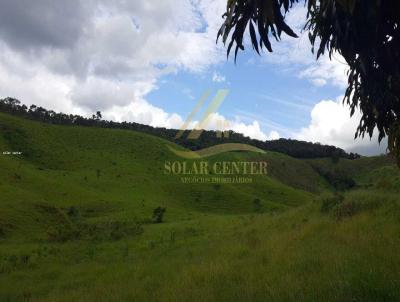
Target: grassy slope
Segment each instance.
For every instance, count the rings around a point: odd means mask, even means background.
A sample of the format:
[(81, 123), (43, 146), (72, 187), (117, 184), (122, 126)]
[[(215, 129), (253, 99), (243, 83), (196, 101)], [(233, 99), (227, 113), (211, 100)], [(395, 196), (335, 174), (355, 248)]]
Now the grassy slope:
[(389, 157), (385, 156), (376, 156), (374, 157), (364, 157), (357, 160), (340, 159), (339, 162), (335, 163), (331, 160), (327, 159), (320, 159), (306, 160), (312, 165), (318, 167), (324, 171), (333, 171), (341, 173), (354, 179), (358, 188), (370, 188), (387, 190), (400, 193), (400, 169), (395, 165), (395, 161)]
[[(270, 176), (257, 177), (252, 185), (231, 185), (181, 184), (178, 177), (163, 174), (164, 161), (177, 159), (165, 148), (167, 141), (132, 131), (47, 125), (0, 114), (0, 150), (20, 150), (25, 156), (0, 155), (0, 300), (21, 301), (157, 301), (274, 301), (396, 301), (400, 296), (398, 249), (400, 245), (399, 230), (400, 213), (396, 181), (381, 181), (397, 171), (390, 163), (381, 163), (382, 159), (361, 159), (368, 162), (368, 169), (361, 171), (366, 164), (360, 161), (339, 161), (340, 169), (352, 169), (360, 188), (346, 194), (344, 204), (357, 203), (357, 211), (338, 216), (336, 212), (321, 213), (318, 192), (325, 191), (330, 187), (306, 162), (270, 152), (264, 155), (233, 153), (218, 156), (210, 160), (268, 160)], [(166, 223), (158, 224), (146, 223), (156, 206), (167, 207)], [(254, 213), (254, 198), (262, 200), (263, 213)], [(328, 160), (318, 160), (318, 164), (337, 169)], [(82, 232), (82, 237), (73, 237), (76, 229)], [(138, 233), (136, 228), (138, 222), (144, 223)], [(378, 180), (373, 171), (381, 171)], [(67, 213), (72, 206), (77, 213)]]

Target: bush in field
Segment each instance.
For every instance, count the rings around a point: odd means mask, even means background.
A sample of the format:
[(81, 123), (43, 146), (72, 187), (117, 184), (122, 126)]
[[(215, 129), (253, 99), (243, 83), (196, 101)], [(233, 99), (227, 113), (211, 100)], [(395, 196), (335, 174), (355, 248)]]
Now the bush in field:
[(336, 193), (333, 195), (323, 198), (322, 197), (321, 212), (325, 213), (330, 212), (336, 220), (341, 220), (347, 217), (351, 217), (361, 212), (372, 211), (378, 208), (384, 204), (395, 204), (397, 199), (395, 195), (385, 194), (381, 192), (375, 192), (360, 190), (347, 193), (345, 196), (340, 193)]
[(72, 218), (79, 218), (79, 211), (76, 207), (72, 206), (67, 210), (67, 215)]
[(92, 240), (96, 241), (109, 240), (121, 240), (123, 237), (140, 235), (143, 231), (143, 228), (141, 224), (135, 221), (105, 221), (107, 222), (89, 223), (83, 223), (61, 224), (52, 227), (47, 230), (47, 240), (54, 242), (63, 242), (75, 240)]
[(338, 169), (330, 170), (326, 169), (322, 167), (313, 166), (313, 167), (321, 176), (325, 178), (328, 183), (333, 186), (336, 190), (341, 191), (343, 191), (351, 189), (355, 187), (356, 185), (355, 181), (350, 177), (346, 174), (346, 172)]
[(345, 202), (341, 204), (335, 209), (335, 213), (334, 213), (337, 220), (340, 220), (347, 217), (351, 217), (355, 215), (360, 209), (360, 205), (357, 203), (353, 201), (348, 201), (350, 202)]
[(261, 200), (257, 198), (253, 200), (254, 211), (256, 212), (260, 212), (262, 211), (262, 207)]
[(345, 200), (344, 196), (338, 192), (333, 195), (322, 199), (321, 212), (324, 213), (333, 212), (333, 216), (338, 220), (355, 215), (358, 211), (360, 207), (358, 203), (352, 200)]
[(322, 199), (321, 212), (325, 213), (336, 207), (341, 204), (344, 200), (344, 196), (343, 195), (339, 193), (335, 193), (334, 195), (327, 197), (326, 197)]
[(156, 223), (161, 223), (163, 220), (164, 213), (166, 212), (166, 208), (160, 207), (158, 207), (153, 210), (153, 222)]
[(75, 240), (80, 238), (80, 234), (79, 230), (67, 225), (58, 225), (53, 227), (52, 227), (47, 230), (47, 238), (49, 241), (56, 242), (65, 242), (71, 240)]
[(387, 178), (382, 178), (384, 179), (380, 179), (376, 184), (376, 188), (380, 189), (385, 190), (391, 189), (392, 185), (389, 179)]

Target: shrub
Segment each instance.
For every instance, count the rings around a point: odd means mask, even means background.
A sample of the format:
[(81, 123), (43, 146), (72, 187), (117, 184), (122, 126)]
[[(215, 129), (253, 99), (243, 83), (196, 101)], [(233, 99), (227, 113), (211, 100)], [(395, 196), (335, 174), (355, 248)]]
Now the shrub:
[(166, 212), (166, 208), (160, 207), (158, 207), (153, 210), (153, 222), (156, 223), (162, 223), (164, 214)]
[(196, 228), (192, 227), (187, 227), (184, 229), (184, 233), (185, 237), (197, 236), (199, 233), (199, 232)]
[(74, 218), (78, 218), (79, 216), (79, 211), (76, 207), (72, 206), (68, 209), (67, 214), (68, 216)]
[(380, 179), (376, 184), (376, 186), (379, 190), (380, 189), (386, 190), (391, 189), (391, 181), (390, 183), (389, 179), (385, 178), (384, 179)]
[(334, 217), (338, 220), (340, 220), (347, 217), (351, 217), (361, 212), (368, 211), (372, 211), (378, 208), (383, 204), (392, 202), (396, 200), (396, 198), (389, 195), (382, 194), (382, 192), (378, 192), (364, 191), (360, 190), (347, 193), (345, 197), (341, 194), (337, 193), (333, 195), (322, 199), (321, 212), (331, 212)]
[(47, 230), (47, 237), (49, 241), (58, 242), (64, 242), (74, 240), (94, 240), (98, 241), (103, 240), (118, 240), (124, 237), (139, 235), (143, 232), (143, 228), (140, 223), (133, 221), (109, 221), (105, 222), (100, 222), (92, 224), (83, 223), (65, 224), (54, 226)]
[(337, 220), (340, 220), (347, 217), (351, 217), (355, 215), (359, 210), (360, 209), (359, 205), (355, 202), (351, 201), (352, 202), (345, 202), (341, 204), (336, 208), (335, 212), (335, 216)]
[(86, 238), (90, 240), (117, 240), (121, 239), (126, 236), (132, 236), (139, 235), (143, 232), (143, 228), (141, 224), (133, 221), (125, 221), (121, 222), (117, 221), (108, 221), (106, 222), (101, 222), (94, 224), (80, 224), (79, 228), (81, 232), (81, 237)]
[(20, 255), (20, 263), (25, 265), (28, 264), (30, 257), (30, 255), (22, 254), (24, 255)]
[(348, 190), (356, 186), (356, 184), (354, 180), (345, 173), (347, 172), (337, 169), (332, 170), (327, 170), (321, 167), (319, 167), (313, 166), (313, 167), (321, 176), (325, 178), (327, 182), (331, 185), (337, 190), (341, 191)]
[(261, 212), (262, 208), (261, 200), (257, 198), (253, 200), (254, 211), (257, 212)]
[(332, 196), (326, 197), (322, 199), (321, 212), (325, 213), (330, 211), (333, 208), (339, 205), (343, 202), (344, 198), (344, 196), (343, 195), (339, 193), (336, 193)]
[(80, 237), (80, 232), (72, 227), (67, 225), (57, 225), (59, 226), (52, 227), (47, 230), (47, 237), (49, 241), (58, 242), (65, 242), (70, 240), (79, 239)]

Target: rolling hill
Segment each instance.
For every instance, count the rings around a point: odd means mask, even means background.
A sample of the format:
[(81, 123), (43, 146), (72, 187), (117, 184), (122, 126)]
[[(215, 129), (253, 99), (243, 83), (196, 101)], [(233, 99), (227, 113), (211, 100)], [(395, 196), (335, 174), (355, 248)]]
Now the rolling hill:
[[(397, 301), (400, 297), (400, 258), (397, 252), (400, 246), (400, 171), (388, 157), (364, 157), (353, 160), (324, 158), (301, 160), (279, 153), (267, 151), (263, 154), (247, 152), (230, 152), (208, 158), (211, 163), (226, 161), (267, 161), (269, 175), (253, 175), (251, 183), (242, 184), (196, 183), (183, 183), (180, 175), (165, 174), (165, 161), (181, 161), (166, 146), (184, 149), (170, 141), (138, 131), (92, 127), (55, 125), (30, 120), (0, 112), (0, 301), (299, 301)], [(153, 212), (157, 207), (166, 208), (163, 223), (154, 223)]]

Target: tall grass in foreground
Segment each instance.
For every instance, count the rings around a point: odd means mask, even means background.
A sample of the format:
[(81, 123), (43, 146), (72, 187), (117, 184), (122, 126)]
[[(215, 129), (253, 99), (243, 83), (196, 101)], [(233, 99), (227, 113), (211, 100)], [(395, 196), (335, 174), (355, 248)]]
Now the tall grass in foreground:
[[(250, 185), (183, 185), (178, 179), (163, 173), (164, 161), (178, 160), (164, 148), (169, 142), (134, 131), (48, 125), (0, 114), (0, 139), (0, 150), (24, 150), (24, 157), (0, 157), (0, 301), (89, 301), (338, 301), (400, 301), (400, 295), (400, 195), (400, 170), (383, 157), (363, 158), (353, 161), (341, 159), (334, 163), (329, 159), (303, 161), (273, 152), (255, 155), (242, 152), (220, 154), (210, 161), (253, 161), (264, 160), (269, 163), (269, 175), (255, 178)], [(312, 167), (310, 163), (329, 171), (338, 171), (354, 180), (351, 192), (318, 197), (319, 192), (329, 191), (333, 188), (326, 173), (321, 176)]]
[[(19, 269), (10, 274), (8, 281), (1, 286), (3, 301), (22, 301), (25, 293), (33, 301), (398, 301), (400, 296), (400, 260), (398, 253), (400, 247), (399, 202), (398, 196), (380, 192), (356, 191), (345, 195), (336, 208), (348, 203), (355, 203), (358, 210), (350, 215), (343, 215), (339, 218), (334, 206), (328, 211), (320, 211), (324, 201), (319, 201), (276, 215), (270, 213), (238, 216), (214, 216), (183, 224), (159, 224), (150, 226), (145, 233), (136, 238), (127, 238), (113, 243), (105, 242), (100, 244), (74, 243), (54, 245), (61, 249), (50, 258)], [(93, 255), (88, 257), (90, 248), (94, 250)]]

